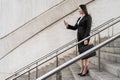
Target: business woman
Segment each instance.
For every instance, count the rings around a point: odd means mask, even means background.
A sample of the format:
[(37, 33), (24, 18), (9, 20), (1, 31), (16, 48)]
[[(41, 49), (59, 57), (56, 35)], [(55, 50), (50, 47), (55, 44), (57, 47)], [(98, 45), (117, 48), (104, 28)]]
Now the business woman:
[[(79, 5), (78, 10), (81, 15), (81, 17), (79, 17), (75, 25), (73, 26), (69, 24), (64, 20), (64, 23), (67, 28), (67, 29), (76, 30), (77, 30), (77, 40), (80, 41), (85, 38), (89, 36), (90, 34), (91, 26), (92, 22), (92, 18), (91, 17), (88, 13), (86, 6), (87, 5)], [(85, 75), (89, 72), (88, 69), (88, 58), (82, 58), (80, 62), (81, 62), (81, 69), (79, 73), (78, 74), (78, 75), (83, 76), (87, 76)], [(84, 45), (88, 45), (89, 43), (89, 39), (88, 39), (83, 42), (79, 44), (78, 45), (78, 50), (81, 55), (80, 51), (80, 48)]]

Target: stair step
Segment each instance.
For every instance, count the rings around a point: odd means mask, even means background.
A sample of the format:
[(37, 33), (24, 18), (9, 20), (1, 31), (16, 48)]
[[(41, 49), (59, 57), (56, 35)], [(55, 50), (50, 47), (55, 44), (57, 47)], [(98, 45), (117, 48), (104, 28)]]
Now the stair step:
[(27, 80), (28, 78), (28, 73), (24, 74), (19, 77), (15, 79), (17, 80)]
[[(47, 69), (46, 68), (46, 73), (50, 71), (55, 68), (56, 68), (56, 64), (55, 63), (51, 63), (48, 65), (46, 65)], [(47, 80), (56, 80), (56, 75), (55, 74), (51, 76), (46, 79)]]
[(120, 42), (119, 42), (114, 41), (106, 45), (108, 47), (116, 47), (120, 48)]
[(46, 73), (46, 69), (45, 68), (47, 67), (42, 67), (38, 72), (39, 76), (41, 76), (45, 74)]
[(17, 80), (27, 80), (27, 78), (24, 78), (21, 77), (17, 78)]
[(36, 78), (36, 71), (35, 71), (31, 73), (30, 74), (30, 80), (35, 80)]
[(45, 66), (47, 67), (46, 72), (50, 71), (55, 68), (56, 68), (56, 64), (55, 63), (51, 63), (51, 64)]
[[(118, 63), (111, 62), (106, 60), (101, 59), (101, 68), (105, 69), (107, 71), (112, 74), (116, 76), (116, 77), (120, 77), (120, 64)], [(94, 57), (90, 59), (90, 62), (98, 66), (98, 62), (97, 57)], [(119, 78), (119, 79), (120, 79), (120, 78)]]
[[(55, 68), (56, 64), (55, 66), (55, 63), (51, 63), (49, 64), (48, 64), (43, 67), (39, 69), (38, 70), (38, 77), (42, 76), (43, 75), (49, 71)], [(54, 77), (55, 75), (52, 76), (47, 79), (47, 80), (52, 80)], [(32, 72), (32, 74), (33, 74), (33, 73)], [(55, 80), (55, 79), (54, 78), (54, 80)], [(51, 79), (51, 78), (52, 78), (52, 79)]]
[(120, 63), (120, 55), (119, 54), (115, 54), (108, 52), (101, 51), (101, 58), (102, 58), (109, 61)]
[[(94, 68), (90, 69), (92, 68), (89, 69), (90, 75), (93, 79), (94, 80), (120, 80), (120, 78), (118, 78), (115, 76), (109, 73), (104, 70), (99, 72), (97, 68), (96, 70), (97, 65), (96, 67), (94, 64)], [(93, 67), (93, 65), (91, 63), (92, 67)]]
[[(119, 47), (120, 49), (120, 38), (119, 38), (115, 40), (106, 45), (106, 46), (113, 47)], [(101, 42), (102, 42), (108, 39), (108, 37), (106, 38), (101, 38)], [(97, 40), (96, 42), (98, 42)]]
[[(68, 66), (67, 68), (66, 68), (62, 70), (61, 71), (62, 76), (62, 80), (75, 80)], [(61, 64), (65, 63), (66, 61), (63, 59), (65, 58), (59, 60), (60, 65)]]
[(120, 48), (116, 47), (110, 47), (104, 46), (106, 47), (103, 47), (99, 50), (106, 52), (116, 53), (120, 54)]
[[(120, 43), (120, 38), (117, 38), (117, 39), (112, 42), (119, 43)], [(104, 38), (101, 38), (101, 41), (104, 41), (110, 38), (108, 37)]]
[(67, 69), (68, 68), (64, 69), (61, 71), (62, 75), (62, 80), (75, 80), (69, 68)]
[[(97, 67), (99, 66), (96, 66), (90, 63), (89, 66), (89, 74), (92, 79), (90, 80), (120, 80), (120, 78), (119, 78), (116, 76), (104, 70), (103, 70), (100, 72), (99, 72)], [(88, 78), (88, 80), (89, 80), (89, 79)]]

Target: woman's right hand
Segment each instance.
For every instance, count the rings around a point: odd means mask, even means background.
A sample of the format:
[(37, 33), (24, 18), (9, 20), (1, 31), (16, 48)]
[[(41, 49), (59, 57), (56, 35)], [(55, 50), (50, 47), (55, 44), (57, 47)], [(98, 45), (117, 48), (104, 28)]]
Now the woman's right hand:
[(64, 19), (64, 23), (67, 28), (68, 24)]
[(85, 40), (84, 43), (84, 45), (88, 45), (88, 40)]

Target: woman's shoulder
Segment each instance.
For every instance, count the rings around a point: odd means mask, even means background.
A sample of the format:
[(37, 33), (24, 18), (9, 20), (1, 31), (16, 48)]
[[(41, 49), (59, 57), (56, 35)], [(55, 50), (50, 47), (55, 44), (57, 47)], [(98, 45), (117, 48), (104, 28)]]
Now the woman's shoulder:
[(86, 17), (91, 18), (91, 15), (89, 14), (87, 15), (86, 16)]
[(86, 14), (86, 19), (92, 19), (91, 15), (89, 13), (87, 16)]

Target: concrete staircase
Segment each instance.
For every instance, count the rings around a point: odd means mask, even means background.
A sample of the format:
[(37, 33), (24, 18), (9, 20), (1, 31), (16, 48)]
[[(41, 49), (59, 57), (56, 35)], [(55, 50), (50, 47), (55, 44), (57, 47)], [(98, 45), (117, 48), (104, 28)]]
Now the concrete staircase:
[[(115, 40), (115, 41), (105, 46), (100, 49), (101, 53), (101, 70), (99, 73), (98, 68), (98, 55), (92, 58), (90, 58), (89, 63), (90, 61), (89, 68), (89, 73), (88, 75), (84, 77), (80, 77), (78, 74), (80, 70), (80, 68), (79, 61), (75, 63), (60, 71), (61, 80), (120, 80), (120, 46), (118, 45), (120, 42), (119, 40)], [(56, 62), (54, 61), (52, 62), (51, 62), (47, 64), (40, 68), (39, 67), (38, 75), (39, 77), (43, 75), (49, 71), (55, 68), (56, 66)], [(65, 55), (59, 58), (59, 65), (60, 65), (75, 57), (76, 55), (76, 53), (74, 52), (72, 53), (67, 54), (69, 55)], [(36, 80), (35, 75), (35, 71), (31, 71), (30, 80)], [(28, 80), (28, 75), (26, 75), (28, 74), (24, 75), (18, 79), (16, 80)], [(56, 74), (46, 79), (47, 80), (56, 80)]]

